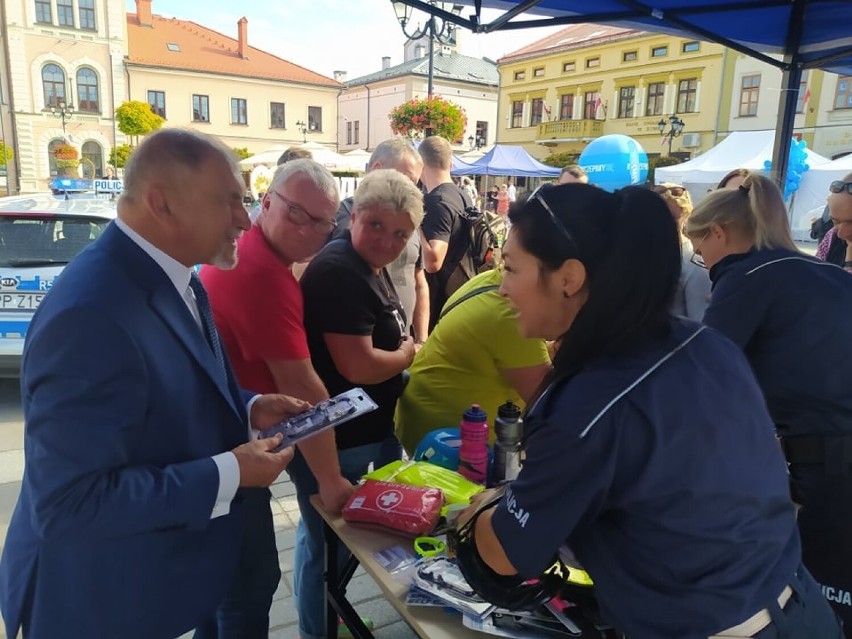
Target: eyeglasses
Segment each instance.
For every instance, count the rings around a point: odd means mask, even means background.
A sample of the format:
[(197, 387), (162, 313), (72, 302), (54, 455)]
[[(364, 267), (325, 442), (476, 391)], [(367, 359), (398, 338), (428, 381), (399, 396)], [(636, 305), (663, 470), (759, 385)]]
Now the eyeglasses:
[(693, 254), (690, 259), (691, 263), (701, 268), (708, 269), (702, 256), (698, 254), (701, 246), (710, 234), (710, 230), (709, 229), (699, 241), (698, 243), (693, 246)]
[(830, 192), (835, 193), (840, 193), (844, 191), (852, 195), (852, 182), (846, 182), (837, 180), (839, 181), (832, 181), (829, 186)]
[(669, 193), (674, 197), (679, 197), (683, 195), (685, 191), (685, 187), (675, 186), (669, 187), (658, 185), (653, 187), (654, 192), (661, 194)]
[(319, 234), (326, 235), (330, 234), (338, 225), (335, 220), (329, 220), (314, 216), (309, 213), (303, 208), (291, 202), (286, 198), (274, 189), (270, 189), (285, 205), (288, 218), (293, 223), (300, 226), (310, 223), (314, 231)]
[(576, 242), (566, 226), (560, 221), (544, 198), (542, 194), (554, 186), (550, 183), (543, 183), (532, 192), (528, 201), (534, 200), (538, 201), (550, 216), (556, 227), (560, 230), (571, 245), (572, 249), (575, 253), (579, 253)]

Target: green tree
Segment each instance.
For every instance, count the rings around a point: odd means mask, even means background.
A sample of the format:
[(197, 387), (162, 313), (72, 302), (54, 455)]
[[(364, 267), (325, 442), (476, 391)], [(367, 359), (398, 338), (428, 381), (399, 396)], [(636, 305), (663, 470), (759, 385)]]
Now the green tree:
[(579, 154), (567, 152), (561, 153), (552, 153), (543, 159), (542, 161), (545, 165), (561, 168), (573, 164), (577, 164), (579, 159)]
[(239, 161), (247, 158), (253, 155), (248, 151), (247, 147), (234, 147), (233, 150)]
[(427, 128), (431, 128), (433, 134), (443, 137), (452, 143), (461, 143), (467, 123), (467, 117), (463, 108), (438, 96), (432, 96), (431, 98), (415, 99), (410, 100), (394, 108), (389, 114), (390, 125), (393, 133), (411, 138), (424, 137)]
[(14, 153), (12, 148), (4, 144), (4, 142), (0, 141), (0, 166), (6, 166), (7, 162), (11, 161), (14, 157)]
[(659, 167), (670, 166), (679, 164), (683, 161), (675, 156), (657, 156), (649, 158), (649, 169), (647, 181), (652, 184), (655, 183), (655, 170)]
[(115, 112), (119, 130), (126, 135), (135, 137), (138, 145), (138, 137), (146, 135), (160, 128), (165, 121), (162, 117), (153, 112), (149, 104), (141, 101), (126, 101), (117, 108)]
[(109, 159), (111, 165), (117, 168), (123, 168), (127, 162), (134, 149), (134, 147), (129, 144), (122, 144), (112, 148)]

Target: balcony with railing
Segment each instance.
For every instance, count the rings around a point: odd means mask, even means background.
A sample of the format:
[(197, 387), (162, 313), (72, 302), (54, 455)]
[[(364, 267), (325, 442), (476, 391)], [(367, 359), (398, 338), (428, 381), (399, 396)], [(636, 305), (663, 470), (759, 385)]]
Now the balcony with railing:
[(536, 142), (557, 141), (588, 141), (600, 137), (603, 133), (603, 120), (585, 119), (581, 120), (564, 120), (541, 123), (537, 127)]

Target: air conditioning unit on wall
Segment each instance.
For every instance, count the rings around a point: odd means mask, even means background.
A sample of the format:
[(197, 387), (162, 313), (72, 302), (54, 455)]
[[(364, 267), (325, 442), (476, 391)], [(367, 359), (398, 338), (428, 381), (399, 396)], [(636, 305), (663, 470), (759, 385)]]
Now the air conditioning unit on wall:
[(701, 133), (686, 133), (682, 135), (681, 146), (685, 148), (690, 148), (699, 147), (701, 144)]

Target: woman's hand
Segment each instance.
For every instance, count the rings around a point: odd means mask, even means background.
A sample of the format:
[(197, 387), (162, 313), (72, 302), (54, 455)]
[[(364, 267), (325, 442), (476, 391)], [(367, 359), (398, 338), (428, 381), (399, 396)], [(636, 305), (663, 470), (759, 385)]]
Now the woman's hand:
[(413, 361), (417, 348), (413, 339), (409, 336), (403, 336), (402, 340), (398, 349), (401, 352), (405, 355), (406, 361), (405, 368), (409, 367)]
[(456, 529), (459, 529), (468, 522), (479, 509), (485, 504), (497, 498), (498, 494), (502, 494), (503, 488), (492, 488), (483, 491), (477, 494), (472, 497), (468, 508), (461, 512), (457, 519)]

